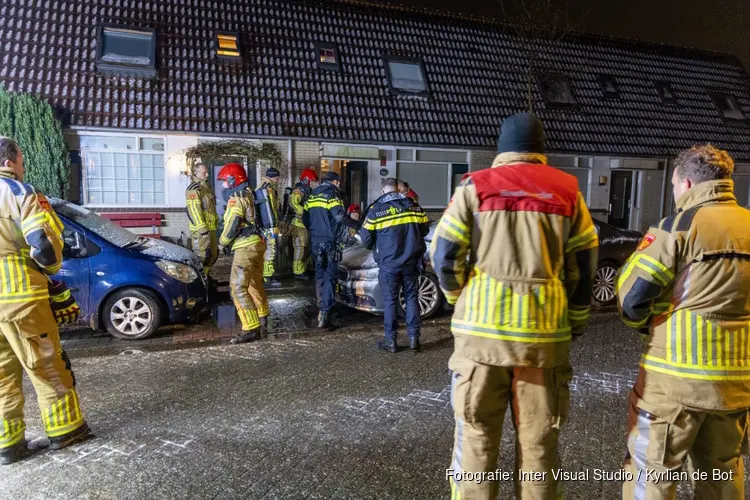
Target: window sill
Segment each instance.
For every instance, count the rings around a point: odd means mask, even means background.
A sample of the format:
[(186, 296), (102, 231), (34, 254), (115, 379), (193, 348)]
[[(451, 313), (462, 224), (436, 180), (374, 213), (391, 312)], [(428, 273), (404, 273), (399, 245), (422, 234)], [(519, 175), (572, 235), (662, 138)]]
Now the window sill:
[(104, 75), (109, 76), (129, 78), (134, 78), (151, 79), (156, 78), (157, 72), (155, 67), (140, 67), (103, 63), (97, 63), (97, 72)]

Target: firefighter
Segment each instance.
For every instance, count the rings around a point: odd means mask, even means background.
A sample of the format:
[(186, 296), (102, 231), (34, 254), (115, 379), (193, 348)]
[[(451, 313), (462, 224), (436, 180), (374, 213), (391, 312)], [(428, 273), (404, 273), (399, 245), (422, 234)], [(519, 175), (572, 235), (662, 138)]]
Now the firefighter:
[(359, 233), (363, 244), (368, 249), (377, 248), (374, 254), (379, 270), (379, 282), (383, 297), (384, 307), (384, 330), (385, 338), (376, 344), (379, 349), (393, 353), (397, 352), (398, 307), (399, 293), (403, 288), (405, 302), (407, 331), (410, 341), (410, 348), (415, 351), (420, 350), (420, 311), (418, 294), (419, 262), (423, 259), (426, 248), (424, 239), (429, 231), (429, 223), (426, 214), (418, 204), (398, 191), (397, 179), (387, 178), (382, 183), (382, 195), (370, 209)]
[(318, 328), (331, 328), (330, 312), (335, 304), (336, 265), (341, 259), (339, 223), (351, 228), (355, 228), (359, 225), (346, 214), (338, 189), (340, 185), (340, 176), (334, 172), (327, 172), (322, 179), (322, 183), (313, 190), (304, 208), (303, 221), (310, 234), (311, 248), (315, 266), (316, 292), (319, 310), (318, 323)]
[(194, 166), (192, 170), (191, 182), (186, 191), (186, 203), (193, 250), (203, 262), (204, 270), (207, 276), (217, 259), (218, 255), (218, 248), (216, 232), (218, 221), (216, 206), (216, 198), (211, 187), (208, 182), (209, 170), (205, 165), (199, 163)]
[(689, 454), (693, 469), (706, 474), (705, 479), (693, 483), (694, 498), (743, 499), (744, 470), (741, 450), (747, 430), (747, 412), (750, 407), (750, 302), (747, 297), (750, 286), (750, 241), (748, 234), (750, 211), (739, 206), (733, 192), (734, 161), (727, 152), (703, 144), (687, 150), (676, 159), (672, 182), (678, 213), (664, 219), (655, 227), (651, 227), (620, 272), (617, 284), (618, 309), (624, 324), (644, 333), (645, 345), (638, 376), (629, 399), (629, 431), (626, 469), (635, 476), (623, 486), (623, 499), (673, 499), (676, 494), (676, 476)]
[(307, 272), (307, 261), (309, 254), (309, 236), (303, 221), (304, 206), (312, 191), (312, 183), (318, 183), (318, 176), (314, 169), (307, 168), (302, 171), (300, 176), (300, 180), (296, 185), (289, 198), (291, 207), (294, 211), (294, 216), (292, 220), (292, 228), (291, 233), (293, 241), (294, 254), (293, 261), (293, 271), (296, 279), (309, 279)]
[(269, 286), (279, 286), (278, 282), (272, 279), (275, 272), (275, 262), (277, 247), (277, 243), (276, 239), (280, 233), (278, 225), (279, 221), (279, 199), (277, 190), (280, 174), (276, 168), (267, 168), (266, 175), (262, 178), (260, 187), (255, 191), (256, 206), (259, 213), (259, 218), (263, 226), (262, 230), (266, 241), (266, 251), (264, 257), (264, 263), (263, 272), (264, 282)]
[[(230, 292), (242, 325), (242, 333), (231, 339), (232, 345), (257, 340), (267, 335), (269, 309), (268, 302), (263, 285), (263, 258), (266, 248), (257, 224), (255, 209), (255, 199), (251, 190), (246, 189), (234, 193), (229, 199), (224, 216), (224, 229), (220, 239), (220, 244), (225, 247), (231, 247), (234, 254), (230, 278)], [(224, 189), (231, 189), (237, 185), (247, 182), (247, 176), (245, 170), (241, 165), (232, 163), (224, 166), (219, 172), (218, 179), (222, 181)]]
[(22, 390), (22, 374), (25, 370), (35, 389), (50, 449), (60, 449), (90, 437), (90, 431), (81, 411), (73, 371), (60, 343), (58, 323), (77, 320), (78, 308), (65, 286), (47, 278), (60, 270), (62, 261), (62, 224), (44, 195), (23, 182), (25, 172), (22, 152), (16, 142), (6, 137), (0, 137), (0, 258), (0, 369), (0, 464), (11, 464), (29, 454), (25, 437), (24, 398)]
[[(491, 168), (466, 175), (439, 222), (430, 249), (432, 264), (447, 301), (455, 306), (451, 326), (456, 345), (449, 363), (452, 374), (451, 392), (456, 424), (454, 452), (450, 480), (454, 498), (497, 499), (498, 481), (474, 482), (460, 480), (461, 472), (476, 473), (496, 470), (505, 410), (512, 405), (516, 430), (516, 496), (522, 499), (562, 499), (562, 483), (557, 482), (551, 470), (559, 468), (558, 435), (568, 416), (570, 379), (569, 350), (572, 338), (581, 335), (588, 321), (591, 292), (598, 252), (598, 236), (575, 177), (547, 165), (543, 124), (534, 115), (523, 113), (509, 117), (502, 123), (497, 155)], [(518, 472), (532, 473), (538, 481), (523, 480)]]
[(419, 203), (419, 197), (415, 191), (411, 189), (409, 185), (406, 181), (398, 180), (398, 192), (402, 194), (411, 199), (415, 203)]

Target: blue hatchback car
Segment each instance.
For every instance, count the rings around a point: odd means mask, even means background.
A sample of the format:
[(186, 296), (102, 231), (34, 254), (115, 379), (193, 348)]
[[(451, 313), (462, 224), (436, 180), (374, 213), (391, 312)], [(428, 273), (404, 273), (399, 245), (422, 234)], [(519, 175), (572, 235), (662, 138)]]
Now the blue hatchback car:
[(79, 206), (57, 199), (49, 199), (64, 225), (64, 258), (61, 271), (52, 278), (65, 282), (71, 290), (81, 309), (81, 321), (95, 329), (106, 329), (112, 336), (132, 340), (148, 338), (161, 324), (182, 322), (198, 313), (207, 303), (207, 281), (202, 269), (202, 263), (193, 253), (179, 246), (158, 240), (139, 236)]

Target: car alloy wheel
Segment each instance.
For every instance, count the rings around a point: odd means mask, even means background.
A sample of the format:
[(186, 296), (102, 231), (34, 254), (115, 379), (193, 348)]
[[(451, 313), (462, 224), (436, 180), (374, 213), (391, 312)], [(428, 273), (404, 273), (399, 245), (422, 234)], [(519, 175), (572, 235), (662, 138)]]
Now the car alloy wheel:
[(615, 302), (616, 282), (618, 270), (612, 263), (607, 263), (600, 266), (597, 271), (595, 276), (592, 293), (596, 302), (602, 305), (610, 305)]
[[(420, 317), (426, 317), (434, 313), (440, 304), (440, 294), (437, 283), (425, 275), (420, 275), (418, 279), (418, 298), (420, 309)], [(399, 294), (399, 301), (402, 309), (405, 310), (405, 301), (403, 292), (403, 288)]]
[(114, 304), (110, 312), (110, 319), (114, 327), (125, 336), (138, 336), (142, 334), (151, 327), (154, 320), (154, 314), (150, 307), (143, 301), (136, 297), (123, 297)]

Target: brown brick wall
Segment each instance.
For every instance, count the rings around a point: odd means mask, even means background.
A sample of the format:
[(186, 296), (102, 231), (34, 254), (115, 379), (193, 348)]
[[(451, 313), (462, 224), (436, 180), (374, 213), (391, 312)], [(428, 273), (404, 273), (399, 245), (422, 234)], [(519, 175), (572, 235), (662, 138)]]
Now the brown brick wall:
[(293, 174), (292, 185), (296, 184), (299, 178), (301, 171), (306, 168), (313, 168), (320, 174), (320, 143), (308, 141), (295, 141), (293, 147)]

